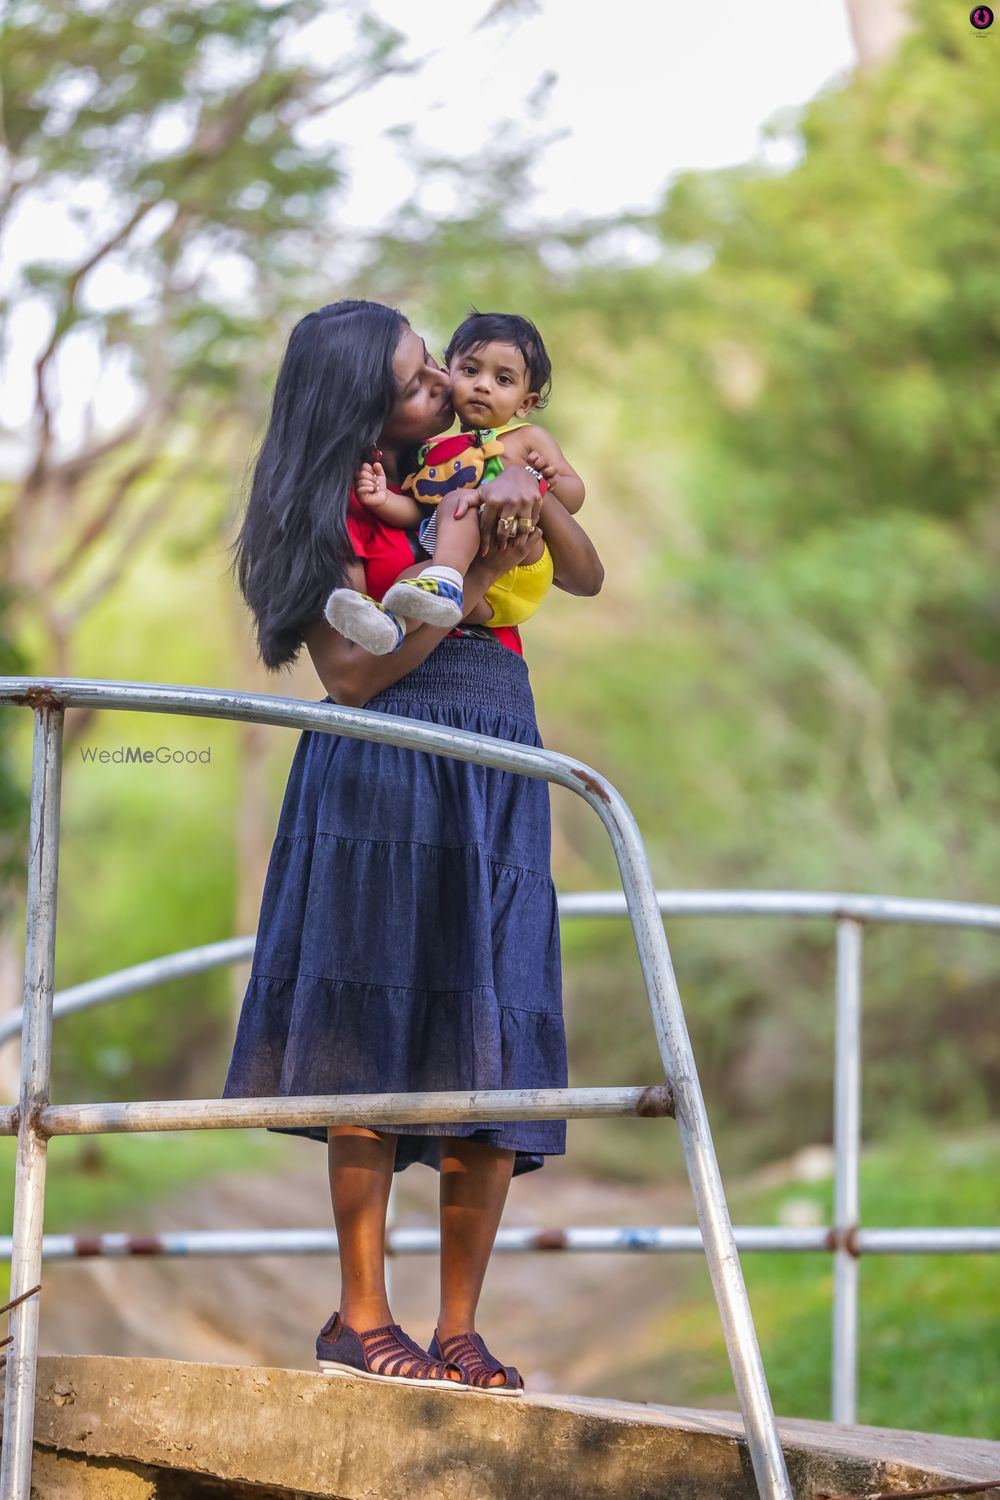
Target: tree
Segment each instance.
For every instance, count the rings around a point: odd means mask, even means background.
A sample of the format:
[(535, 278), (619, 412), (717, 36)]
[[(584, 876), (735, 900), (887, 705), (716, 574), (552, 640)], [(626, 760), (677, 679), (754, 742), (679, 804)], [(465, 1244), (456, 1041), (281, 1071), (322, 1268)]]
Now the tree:
[[(896, 55), (820, 96), (775, 131), (794, 130), (801, 160), (788, 172), (746, 166), (680, 175), (645, 226), (648, 265), (624, 264), (611, 232), (575, 247), (566, 225), (525, 245), (480, 217), (490, 175), (474, 174), (470, 214), (424, 229), (416, 217), (382, 275), (394, 269), (443, 336), (475, 300), (531, 312), (543, 329), (555, 370), (553, 402), (544, 417), (588, 480), (582, 517), (608, 568), (598, 601), (549, 601), (525, 633), (547, 743), (594, 761), (622, 788), (639, 820), (657, 879), (665, 885), (856, 889), (991, 900), (998, 858), (1000, 635), (996, 606), (1000, 313), (999, 140), (992, 50), (922, 0)], [(830, 933), (752, 924), (682, 927), (681, 984), (714, 1114), (740, 1123), (738, 1150), (755, 1155), (823, 1137), (829, 1122)], [(1000, 1091), (993, 939), (883, 931), (866, 946), (866, 1111), (873, 1126), (918, 1113), (979, 1120)], [(574, 1017), (573, 1064), (588, 1079), (638, 1082), (649, 1073), (648, 1020), (636, 981), (632, 1011), (605, 1002), (636, 969), (627, 930), (567, 929)], [(559, 878), (580, 887), (613, 885), (618, 876), (600, 827), (566, 798), (557, 813)]]
[[(35, 411), (24, 477), (0, 493), (0, 563), (11, 582), (11, 629), (36, 658), (22, 669), (71, 674), (79, 624), (149, 554), (188, 496), (197, 498), (198, 514), (188, 532), (192, 555), (214, 547), (223, 559), (248, 452), (263, 419), (287, 330), (302, 311), (351, 292), (358, 255), (355, 235), (348, 251), (338, 232), (335, 206), (345, 179), (345, 149), (329, 144), (339, 104), (393, 74), (415, 69), (401, 35), (379, 21), (370, 5), (320, 0), (196, 0), (183, 6), (146, 0), (41, 7), (33, 0), (11, 0), (6, 13), (1, 83), (6, 172), (0, 197), (0, 229), (42, 197), (63, 196), (80, 250), (23, 266), (0, 305), (0, 329), (15, 306), (32, 297), (45, 309), (49, 331), (34, 367)], [(135, 406), (110, 432), (92, 430), (67, 447), (59, 366), (67, 348), (88, 339), (102, 363), (127, 367), (136, 392)], [(264, 733), (249, 725), (243, 732), (236, 907), (242, 926), (256, 909), (271, 829), (262, 790)], [(332, 57), (292, 60), (303, 28), (319, 17), (340, 27)], [(251, 685), (256, 672), (244, 612), (240, 609), (241, 678)], [(90, 715), (74, 709), (67, 715), (66, 749), (82, 735)], [(524, 0), (500, 0), (481, 25), (524, 10)], [(304, 129), (330, 117), (326, 144), (310, 146)], [(0, 966), (15, 974), (10, 934), (0, 934)], [(18, 1002), (14, 980), (4, 988), (8, 1006)]]
[[(616, 296), (643, 309), (645, 326), (617, 367), (622, 430), (649, 456), (651, 480), (605, 493), (619, 515), (638, 518), (648, 557), (628, 602), (629, 642), (587, 643), (586, 672), (562, 690), (578, 720), (603, 714), (608, 727), (601, 760), (626, 783), (664, 880), (692, 883), (875, 890), (989, 901), (995, 891), (1000, 780), (1000, 618), (996, 609), (1000, 315), (1000, 143), (993, 50), (922, 0), (895, 58), (809, 103), (796, 126), (802, 159), (787, 173), (747, 166), (679, 177), (657, 219), (660, 265), (630, 274)], [(805, 1140), (826, 1130), (824, 963), (826, 939), (802, 930), (776, 949), (772, 934), (742, 928), (685, 948), (696, 1037), (727, 1108), (780, 1142), (790, 1119)], [(873, 938), (865, 972), (870, 1121), (939, 1112), (964, 1121), (986, 1117), (1000, 1091), (1000, 1058), (993, 1019), (997, 970), (995, 942), (907, 932)], [(608, 316), (608, 345), (620, 337), (621, 320)], [(608, 979), (592, 964), (595, 987)]]
[[(35, 660), (19, 669), (72, 675), (74, 633), (85, 616), (118, 584), (198, 482), (200, 534), (221, 544), (230, 496), (265, 404), (283, 333), (299, 311), (328, 297), (339, 273), (333, 208), (344, 177), (342, 149), (306, 144), (301, 128), (393, 72), (411, 69), (400, 34), (378, 21), (368, 4), (325, 4), (318, 0), (212, 0), (180, 6), (143, 0), (41, 7), (33, 0), (10, 0), (5, 12), (1, 79), (4, 175), (0, 197), (0, 230), (43, 199), (63, 198), (76, 251), (22, 265), (0, 304), (0, 331), (6, 332), (12, 309), (30, 298), (45, 309), (48, 331), (34, 366), (34, 416), (23, 477), (0, 491), (0, 571), (9, 584), (9, 629), (15, 641), (31, 641)], [(109, 431), (89, 430), (69, 447), (63, 429), (60, 363), (67, 348), (88, 339), (101, 363), (127, 368), (136, 393), (134, 407)], [(319, 15), (339, 18), (342, 44), (330, 60), (289, 61), (287, 43)], [(20, 1002), (9, 920), (0, 936), (5, 1008)], [(66, 722), (66, 748), (80, 737), (91, 715), (71, 709)], [(0, 907), (9, 918), (13, 894), (8, 886)], [(246, 881), (260, 880), (252, 863), (243, 862)]]
[[(295, 31), (326, 9), (318, 0), (214, 0), (181, 8), (135, 0), (113, 5), (40, 7), (31, 0), (11, 0), (5, 24), (3, 119), (7, 169), (0, 205), (0, 226), (15, 209), (30, 213), (32, 196), (64, 194), (85, 246), (75, 258), (39, 260), (24, 266), (0, 308), (5, 318), (18, 299), (33, 295), (46, 309), (49, 332), (35, 365), (35, 415), (26, 474), (7, 499), (4, 562), (16, 592), (15, 617), (34, 616), (44, 629), (44, 667), (65, 673), (74, 625), (113, 585), (182, 495), (191, 475), (226, 460), (226, 440), (260, 415), (263, 383), (273, 364), (275, 329), (316, 290), (316, 266), (324, 257), (329, 285), (332, 203), (343, 178), (340, 151), (303, 145), (299, 127), (390, 72), (407, 68), (400, 35), (377, 23), (367, 6), (338, 6), (353, 42), (328, 66), (286, 62), (283, 50)], [(59, 362), (65, 347), (82, 337), (93, 342), (102, 360), (125, 362), (137, 390), (136, 408), (110, 432), (90, 433), (72, 452), (59, 451)], [(90, 207), (73, 197), (83, 185)]]
[(907, 0), (846, 0), (848, 17), (857, 55), (859, 69), (866, 71), (879, 66), (893, 57), (912, 24)]

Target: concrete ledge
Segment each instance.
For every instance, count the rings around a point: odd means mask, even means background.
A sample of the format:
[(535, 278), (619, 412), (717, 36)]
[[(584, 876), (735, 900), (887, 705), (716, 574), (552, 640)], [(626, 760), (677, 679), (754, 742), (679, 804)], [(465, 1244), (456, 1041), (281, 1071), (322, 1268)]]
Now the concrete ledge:
[[(106, 1357), (44, 1357), (40, 1359), (35, 1437), (40, 1479), (55, 1459), (81, 1473), (80, 1459), (105, 1467), (104, 1489), (59, 1487), (38, 1484), (39, 1500), (71, 1493), (134, 1496), (210, 1495), (331, 1497), (342, 1500), (626, 1500), (754, 1500), (756, 1493), (738, 1416), (550, 1394), (500, 1398), (480, 1392), (403, 1387), (301, 1371)], [(787, 1420), (780, 1429), (797, 1500), (817, 1500), (820, 1495), (1000, 1478), (1000, 1443)]]
[(32, 1500), (311, 1500), (303, 1492), (193, 1474), (185, 1471), (160, 1469), (113, 1460), (97, 1459), (41, 1448), (36, 1445), (33, 1458), (31, 1492)]

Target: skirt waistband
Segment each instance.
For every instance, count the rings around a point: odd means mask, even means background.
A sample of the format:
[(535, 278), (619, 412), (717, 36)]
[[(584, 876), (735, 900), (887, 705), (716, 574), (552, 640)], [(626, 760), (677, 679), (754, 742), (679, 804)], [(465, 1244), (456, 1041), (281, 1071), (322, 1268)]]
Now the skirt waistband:
[(520, 654), (494, 640), (469, 636), (444, 638), (422, 663), (396, 682), (371, 698), (365, 707), (377, 711), (392, 711), (392, 706), (409, 701), (478, 709), (535, 722), (535, 708), (527, 665)]

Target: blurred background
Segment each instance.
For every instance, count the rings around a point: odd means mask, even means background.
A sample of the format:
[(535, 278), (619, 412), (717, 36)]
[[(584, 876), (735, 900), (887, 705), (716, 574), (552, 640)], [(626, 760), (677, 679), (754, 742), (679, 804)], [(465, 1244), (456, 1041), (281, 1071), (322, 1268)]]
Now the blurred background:
[[(659, 887), (846, 890), (981, 901), (997, 899), (1000, 770), (1000, 372), (1000, 26), (977, 32), (963, 4), (862, 0), (664, 8), (619, 0), (606, 23), (563, 0), (351, 1), (8, 0), (3, 26), (0, 334), (5, 365), (0, 440), (0, 658), (3, 672), (192, 684), (321, 699), (307, 654), (289, 673), (265, 673), (228, 562), (288, 331), (308, 309), (350, 295), (398, 304), (438, 354), (468, 308), (525, 312), (539, 324), (555, 365), (548, 424), (588, 484), (582, 516), (607, 566), (603, 593), (590, 601), (554, 594), (524, 632), (545, 743), (598, 766), (636, 812)], [(66, 720), (56, 988), (173, 951), (252, 930), (295, 736), (253, 726), (69, 710)], [(862, 1222), (872, 1225), (995, 1224), (1000, 1206), (1000, 947), (986, 934), (902, 927), (871, 930), (865, 944)], [(828, 1223), (831, 1215), (833, 932), (829, 922), (685, 920), (667, 926), (734, 1218), (741, 1222)], [(537, 1388), (733, 1407), (722, 1337), (700, 1257), (504, 1257), (491, 1267), (479, 1327)], [(314, 1332), (337, 1299), (336, 1262), (269, 1260), (237, 1265), (95, 1262), (47, 1271), (42, 1349), (253, 1360), (309, 1368)], [(49, 1157), (49, 1229), (330, 1225), (324, 1152), (261, 1132), (54, 1141)], [(859, 1421), (1000, 1437), (1000, 1277), (995, 1259), (912, 1258), (863, 1262)], [(247, 969), (170, 985), (55, 1025), (55, 1098), (211, 1097), (221, 1090)], [(695, 1219), (672, 1127), (625, 1121), (573, 1123), (567, 1155), (513, 1184), (505, 1223), (690, 1223)], [(650, 1083), (659, 1057), (627, 922), (565, 924), (566, 1007), (574, 1084)], [(829, 1258), (746, 1256), (745, 1268), (776, 1408), (785, 1415), (829, 1414)], [(31, 715), (0, 714), (0, 1007), (21, 1003)], [(587, 806), (554, 790), (554, 876), (561, 891), (619, 887), (607, 836)], [(418, 1338), (432, 1331), (437, 1262), (394, 1262), (396, 1316)], [(211, 752), (207, 762), (123, 768), (91, 757), (124, 744)], [(436, 1178), (407, 1172), (398, 1181), (397, 1222), (433, 1223)], [(17, 1049), (0, 1050), (3, 1095), (16, 1096)], [(4, 1140), (0, 1195), (12, 1196), (13, 1142)]]

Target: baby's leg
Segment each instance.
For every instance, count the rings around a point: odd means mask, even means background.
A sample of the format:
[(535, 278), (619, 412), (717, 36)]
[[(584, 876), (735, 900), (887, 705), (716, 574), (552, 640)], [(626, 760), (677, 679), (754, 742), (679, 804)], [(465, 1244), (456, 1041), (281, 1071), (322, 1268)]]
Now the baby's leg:
[(407, 633), (407, 624), (377, 600), (354, 589), (340, 588), (331, 592), (325, 604), (324, 614), (331, 626), (347, 639), (360, 645), (370, 653), (378, 655), (391, 654), (402, 645)]
[(433, 565), (452, 567), (463, 575), (479, 552), (480, 532), (477, 508), (471, 508), (460, 518), (456, 519), (454, 512), (464, 492), (456, 491), (444, 498), (437, 507), (434, 516), (436, 534), (433, 547)]
[(438, 523), (433, 563), (416, 563), (401, 572), (380, 603), (352, 589), (333, 590), (325, 607), (326, 619), (343, 635), (374, 654), (390, 654), (401, 646), (407, 634), (424, 622), (441, 627), (457, 625), (463, 617), (463, 576), (479, 549), (479, 524), (475, 508), (456, 520), (454, 513), (461, 491), (441, 501), (434, 518)]
[[(477, 514), (474, 508), (458, 519), (454, 513), (462, 492), (456, 492), (441, 501), (433, 517), (433, 561), (404, 571), (387, 592), (383, 602), (397, 617), (410, 622), (425, 623), (440, 627), (458, 624), (463, 617), (463, 586), (465, 573), (478, 552), (480, 534)], [(425, 531), (423, 544), (428, 545)]]

